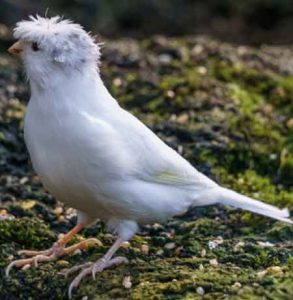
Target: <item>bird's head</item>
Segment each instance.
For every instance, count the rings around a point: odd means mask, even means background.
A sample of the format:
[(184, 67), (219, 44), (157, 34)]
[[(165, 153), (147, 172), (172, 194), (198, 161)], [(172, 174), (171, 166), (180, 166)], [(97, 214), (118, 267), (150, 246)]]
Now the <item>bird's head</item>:
[(78, 24), (73, 23), (69, 20), (64, 20), (58, 16), (50, 18), (45, 18), (38, 16), (30, 16), (29, 20), (18, 22), (14, 30), (14, 36), (18, 41), (7, 50), (11, 53), (18, 55), (23, 59), (27, 75), (30, 80), (42, 84), (51, 76), (57, 76), (56, 72), (72, 74), (72, 70), (82, 71), (89, 67), (97, 69), (100, 57), (100, 49), (99, 44), (96, 44), (93, 38)]

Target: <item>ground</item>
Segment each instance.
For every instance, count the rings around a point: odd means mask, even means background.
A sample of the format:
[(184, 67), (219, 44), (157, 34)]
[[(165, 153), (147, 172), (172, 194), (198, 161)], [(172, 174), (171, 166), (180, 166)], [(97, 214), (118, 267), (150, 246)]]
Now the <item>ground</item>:
[[(230, 45), (205, 37), (165, 38), (160, 35), (149, 39), (138, 41), (132, 39), (105, 41), (101, 70), (105, 83), (124, 108), (130, 110), (201, 171), (223, 185), (280, 207), (288, 207), (293, 213), (293, 51), (288, 47), (266, 47), (254, 48)], [(142, 228), (140, 233), (122, 247), (119, 253), (129, 257), (129, 264), (104, 272), (94, 281), (90, 279), (83, 281), (80, 287), (73, 295), (74, 299), (271, 299), (293, 299), (293, 226), (242, 211), (220, 206), (193, 209), (183, 216), (172, 219), (165, 224), (155, 224)], [(60, 274), (61, 270), (88, 260), (97, 260), (108, 248), (115, 239), (105, 231), (104, 225), (99, 222), (76, 237), (75, 241), (88, 237), (97, 237), (103, 244), (61, 259), (56, 264), (48, 263), (22, 270), (13, 269), (9, 278), (4, 278), (4, 269), (11, 260), (19, 257), (17, 251), (21, 249), (43, 249), (51, 246), (58, 236), (74, 226), (76, 219), (74, 211), (58, 202), (45, 192), (38, 178), (31, 168), (23, 140), (23, 117), (29, 96), (28, 87), (20, 64), (2, 51), (0, 55), (0, 275), (0, 299), (67, 299), (67, 288), (72, 279)], [(10, 42), (4, 40), (2, 50)]]

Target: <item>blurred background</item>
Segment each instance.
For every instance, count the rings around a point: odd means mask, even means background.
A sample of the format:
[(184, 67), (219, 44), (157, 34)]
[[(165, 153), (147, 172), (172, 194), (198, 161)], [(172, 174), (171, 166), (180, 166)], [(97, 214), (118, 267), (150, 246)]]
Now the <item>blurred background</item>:
[[(11, 27), (19, 20), (30, 14), (40, 13), (42, 16), (49, 7), (48, 15), (60, 14), (71, 18), (83, 24), (88, 29), (108, 37), (128, 36), (143, 37), (153, 34), (177, 35), (206, 34), (231, 42), (257, 45), (262, 43), (275, 44), (287, 44), (293, 42), (293, 8), (292, 1), (286, 0), (182, 0), (90, 0), (47, 0), (43, 1), (33, 0), (0, 0), (0, 23)], [(2, 25), (2, 34), (5, 29)]]

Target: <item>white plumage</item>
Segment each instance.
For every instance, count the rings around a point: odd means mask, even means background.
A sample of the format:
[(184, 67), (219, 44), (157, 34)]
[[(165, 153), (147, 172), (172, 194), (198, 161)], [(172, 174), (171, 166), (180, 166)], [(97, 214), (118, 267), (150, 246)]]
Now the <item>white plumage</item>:
[[(199, 172), (194, 167), (157, 137), (153, 132), (132, 115), (121, 108), (105, 87), (100, 78), (98, 65), (100, 54), (99, 45), (78, 25), (56, 17), (50, 19), (33, 16), (30, 21), (23, 21), (17, 24), (14, 36), (22, 42), (22, 55), (31, 87), (31, 96), (25, 119), (25, 140), (35, 169), (45, 186), (57, 199), (78, 210), (78, 222), (85, 226), (100, 218), (123, 240), (129, 240), (137, 230), (137, 225), (163, 221), (172, 216), (183, 213), (191, 206), (208, 205), (218, 203), (227, 204), (290, 223), (288, 211), (279, 209), (223, 188)], [(39, 49), (35, 52), (31, 47), (32, 43), (37, 43)], [(77, 285), (75, 281), (71, 288)]]

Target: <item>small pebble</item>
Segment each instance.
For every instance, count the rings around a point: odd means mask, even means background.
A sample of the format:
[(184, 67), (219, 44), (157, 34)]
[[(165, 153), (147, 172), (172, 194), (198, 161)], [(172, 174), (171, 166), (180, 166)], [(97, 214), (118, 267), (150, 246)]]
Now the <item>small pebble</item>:
[(215, 241), (209, 241), (208, 244), (209, 249), (211, 250), (215, 249), (218, 245)]
[(59, 265), (64, 266), (69, 264), (69, 262), (65, 260), (58, 260), (57, 263)]
[(22, 177), (24, 178), (21, 178), (19, 182), (21, 183), (19, 184), (23, 184), (22, 185), (28, 182), (28, 178), (26, 177)]
[(157, 223), (154, 223), (152, 226), (153, 229), (157, 230), (163, 228), (161, 224)]
[(198, 294), (202, 296), (206, 293), (205, 292), (203, 288), (201, 287), (197, 287), (196, 291), (197, 293)]
[(120, 87), (122, 85), (122, 81), (121, 78), (116, 78), (113, 80), (113, 84), (117, 87)]
[(80, 299), (83, 300), (88, 300), (88, 296), (84, 296)]
[(267, 270), (266, 270), (269, 275), (279, 276), (283, 275), (283, 271), (281, 267), (279, 266), (270, 266), (272, 267), (268, 267)]
[(159, 58), (159, 62), (163, 64), (168, 64), (172, 61), (172, 57), (168, 54), (160, 54), (158, 58)]
[(210, 260), (209, 261), (210, 265), (213, 266), (218, 266), (218, 262), (217, 259), (212, 259)]
[(124, 288), (129, 289), (132, 287), (131, 277), (130, 275), (126, 275), (123, 279), (122, 286), (123, 284)]
[(198, 44), (194, 46), (192, 50), (192, 54), (193, 53), (197, 55), (198, 55), (202, 53), (204, 49), (202, 45), (200, 44)]
[(247, 47), (243, 46), (239, 46), (237, 49), (238, 54), (242, 56), (243, 55), (247, 53), (248, 51)]
[(0, 209), (0, 215), (7, 215), (7, 210), (5, 209)]
[(21, 202), (20, 203), (21, 207), (25, 210), (27, 210), (31, 209), (35, 206), (36, 202), (35, 200), (26, 200)]
[(288, 120), (286, 124), (288, 128), (293, 128), (293, 118), (292, 118)]
[(131, 247), (131, 246), (130, 242), (126, 241), (122, 243), (121, 246), (123, 248), (127, 249)]
[(238, 242), (233, 248), (234, 253), (235, 252), (239, 252), (241, 249), (245, 244), (243, 241)]
[(12, 261), (14, 258), (14, 256), (12, 255), (10, 255), (6, 258), (10, 261)]
[(199, 266), (199, 270), (204, 270), (204, 268), (203, 264), (200, 264)]
[(160, 249), (156, 252), (157, 253), (155, 254), (160, 256), (164, 254), (164, 251), (161, 249)]
[(200, 257), (205, 257), (206, 255), (206, 250), (204, 247), (201, 251), (200, 255), (202, 256)]
[(238, 288), (236, 289), (241, 288), (241, 286), (242, 286), (240, 282), (235, 282), (232, 286), (232, 288)]
[(66, 215), (76, 214), (76, 211), (72, 208), (68, 208), (66, 211)]
[(59, 215), (58, 218), (58, 222), (64, 222), (65, 218), (63, 215)]
[(206, 67), (202, 66), (199, 66), (197, 69), (197, 70), (200, 75), (204, 75), (207, 74), (207, 70), (208, 71)]
[(179, 115), (178, 115), (176, 119), (176, 122), (182, 125), (187, 124), (189, 120), (189, 115), (187, 113), (183, 113)]
[(149, 246), (146, 244), (142, 244), (140, 249), (143, 254), (148, 255), (149, 253)]
[(58, 215), (62, 214), (63, 210), (64, 209), (60, 206), (57, 207), (53, 210), (54, 214)]
[(274, 245), (274, 244), (267, 241), (266, 242), (258, 241), (257, 244), (262, 247), (265, 248), (273, 247)]
[(164, 248), (170, 250), (174, 249), (176, 246), (176, 244), (172, 242), (165, 244)]
[(166, 94), (168, 96), (166, 97), (173, 98), (175, 97), (175, 92), (172, 90), (168, 90)]
[(258, 278), (262, 278), (263, 277), (267, 274), (267, 270), (262, 270), (264, 271), (260, 271), (256, 273), (256, 275)]

